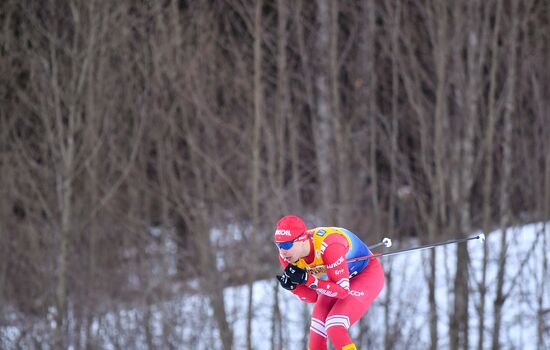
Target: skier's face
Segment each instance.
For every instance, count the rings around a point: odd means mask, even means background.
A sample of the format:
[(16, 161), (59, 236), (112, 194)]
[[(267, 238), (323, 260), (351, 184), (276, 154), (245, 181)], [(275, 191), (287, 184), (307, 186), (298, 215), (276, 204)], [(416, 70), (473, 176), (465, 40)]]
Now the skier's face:
[(303, 253), (305, 244), (308, 244), (307, 239), (306, 241), (302, 241), (296, 242), (288, 249), (284, 249), (280, 247), (279, 248), (280, 255), (288, 262), (290, 263), (294, 263), (304, 256)]

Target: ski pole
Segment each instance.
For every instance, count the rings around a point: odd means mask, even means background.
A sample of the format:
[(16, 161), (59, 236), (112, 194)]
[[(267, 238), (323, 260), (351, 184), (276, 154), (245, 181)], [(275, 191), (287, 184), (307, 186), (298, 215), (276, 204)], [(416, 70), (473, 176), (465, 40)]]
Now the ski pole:
[(362, 261), (367, 259), (385, 256), (390, 256), (404, 253), (413, 251), (429, 249), (444, 245), (460, 243), (465, 242), (471, 240), (478, 239), (482, 242), (486, 241), (485, 240), (485, 236), (483, 233), (476, 236), (466, 238), (451, 240), (439, 243), (432, 244), (416, 247), (406, 249), (398, 250), (398, 251), (373, 254), (366, 256), (359, 257), (353, 258), (348, 259), (348, 262)]
[(377, 248), (381, 246), (390, 247), (392, 246), (392, 242), (390, 238), (385, 237), (382, 241), (373, 245), (367, 247), (370, 249), (374, 249)]

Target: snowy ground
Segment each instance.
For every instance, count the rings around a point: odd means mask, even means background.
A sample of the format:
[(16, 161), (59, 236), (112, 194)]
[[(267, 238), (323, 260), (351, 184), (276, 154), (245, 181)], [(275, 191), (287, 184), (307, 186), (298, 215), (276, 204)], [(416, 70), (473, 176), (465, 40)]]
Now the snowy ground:
[[(207, 298), (200, 295), (190, 295), (144, 309), (121, 310), (107, 314), (93, 321), (91, 328), (95, 338), (92, 343), (98, 348), (107, 349), (128, 348), (137, 349), (156, 348), (172, 348), (202, 350), (222, 348)], [(429, 342), (427, 288), (425, 276), (428, 272), (427, 250), (380, 258), (386, 271), (392, 270), (392, 287), (384, 289), (365, 317), (368, 329), (361, 332), (369, 348), (382, 349), (385, 331), (391, 331), (395, 338), (395, 349), (427, 349)], [(510, 295), (503, 308), (502, 349), (536, 349), (536, 300), (541, 291), (541, 281), (550, 279), (550, 275), (542, 276), (542, 256), (550, 251), (550, 247), (543, 247), (543, 234), (550, 241), (550, 231), (542, 232), (543, 224), (532, 224), (521, 227), (509, 229), (507, 235), (508, 260), (504, 290)], [(448, 349), (448, 315), (453, 303), (451, 290), (454, 277), (456, 244), (437, 248), (437, 288), (439, 349)], [(305, 335), (309, 321), (310, 303), (306, 306), (289, 292), (279, 288), (277, 293), (283, 321), (283, 350), (305, 349)], [(254, 317), (251, 336), (255, 349), (270, 349), (272, 340), (273, 312), (276, 284), (274, 279), (256, 282), (253, 289)], [(245, 286), (225, 289), (226, 309), (230, 325), (234, 334), (234, 349), (245, 349), (248, 290)], [(487, 235), (489, 262), (487, 273), (488, 291), (486, 302), (486, 337), (484, 348), (489, 348), (493, 326), (492, 307), (495, 295), (498, 255), (500, 251), (502, 232), (494, 232)], [(481, 267), (483, 244), (476, 240), (467, 242), (471, 257), (470, 348), (477, 348), (477, 329), (478, 319), (475, 308), (479, 301), (479, 295), (475, 285), (481, 278)], [(22, 333), (21, 329), (0, 324), (0, 348), (13, 349), (22, 347), (14, 342)], [(52, 330), (45, 324), (32, 326), (38, 333), (30, 344), (22, 348), (47, 348), (40, 345), (36, 347), (31, 344), (51, 343)], [(384, 329), (385, 312), (383, 305), (388, 301), (390, 329)], [(549, 286), (547, 281), (543, 304), (545, 308), (550, 308)], [(414, 241), (400, 245), (385, 250), (390, 251), (417, 245)], [(359, 339), (359, 324), (350, 328), (354, 339)], [(75, 341), (73, 348), (79, 348), (83, 345)], [(274, 246), (273, 254), (277, 254)]]
[[(506, 267), (506, 282), (503, 289), (511, 295), (504, 305), (501, 343), (503, 349), (536, 349), (536, 297), (540, 289), (541, 280), (550, 276), (542, 276), (542, 254), (548, 254), (548, 247), (542, 247), (543, 224), (533, 224), (509, 229), (507, 235), (508, 263)], [(424, 276), (428, 273), (427, 251), (407, 253), (380, 259), (386, 269), (391, 268), (395, 275), (391, 295), (386, 287), (366, 316), (369, 326), (371, 348), (383, 348), (384, 314), (382, 304), (390, 298), (390, 319), (397, 331), (399, 348), (426, 349), (429, 343), (427, 288)], [(451, 291), (454, 278), (456, 244), (437, 248), (437, 298), (439, 314), (439, 348), (448, 348), (448, 314), (453, 304)], [(271, 348), (271, 316), (274, 294), (272, 281), (260, 281), (254, 287), (255, 313), (253, 336), (254, 348), (263, 349)], [(284, 350), (302, 349), (303, 326), (308, 320), (304, 318), (303, 303), (288, 292), (280, 289), (279, 298), (286, 327), (284, 333), (288, 336)], [(488, 291), (486, 302), (486, 334), (484, 347), (489, 348), (493, 323), (493, 303), (495, 296), (498, 257), (502, 236), (501, 232), (494, 232), (487, 235), (489, 262), (487, 273)], [(476, 348), (478, 319), (475, 307), (479, 302), (479, 296), (475, 286), (477, 281), (481, 280), (481, 268), (483, 245), (478, 239), (467, 242), (471, 258), (472, 286), (470, 308), (470, 348)], [(236, 349), (245, 347), (246, 313), (246, 288), (233, 288), (225, 291), (234, 329)], [(544, 304), (547, 309), (550, 305), (550, 295), (545, 295)], [(351, 330), (356, 336), (359, 330), (357, 324)]]

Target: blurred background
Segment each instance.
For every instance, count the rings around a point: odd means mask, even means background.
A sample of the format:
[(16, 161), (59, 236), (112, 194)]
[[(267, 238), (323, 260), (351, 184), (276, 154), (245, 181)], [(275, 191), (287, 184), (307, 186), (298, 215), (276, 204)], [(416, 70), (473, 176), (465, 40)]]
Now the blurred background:
[[(490, 244), (476, 259), (481, 278), (472, 283), (470, 254), (466, 245), (458, 245), (451, 256), (448, 311), (442, 312), (435, 290), (439, 270), (435, 251), (426, 255), (417, 277), (425, 283), (417, 293), (426, 296), (427, 311), (421, 315), (427, 334), (423, 348), (476, 349), (519, 348), (504, 339), (501, 320), (511, 301), (507, 292), (507, 259), (514, 248), (507, 243), (509, 226), (543, 222), (526, 260), (537, 250), (531, 303), (524, 311), (536, 327), (531, 348), (549, 347), (550, 313), (548, 285), (549, 235), (544, 222), (550, 218), (550, 2), (537, 0), (366, 0), (362, 1), (248, 0), (223, 1), (129, 0), (3, 0), (0, 11), (0, 347), (10, 349), (190, 348), (188, 341), (203, 349), (233, 349), (237, 341), (224, 290), (235, 286), (243, 289), (246, 348), (289, 349), (278, 304), (290, 294), (278, 296), (276, 283), (269, 283), (276, 297), (269, 299), (271, 338), (258, 346), (253, 340), (255, 282), (272, 278), (278, 267), (277, 252), (271, 240), (277, 219), (288, 213), (304, 216), (307, 226), (341, 226), (350, 229), (370, 244), (389, 236), (403, 248), (499, 230), (503, 238), (494, 241), (500, 253), (489, 259)], [(369, 335), (381, 348), (414, 348), (394, 333), (407, 315), (386, 314), (386, 333)], [(200, 296), (199, 306), (186, 313), (172, 307), (157, 308), (161, 303)], [(200, 336), (202, 322), (184, 325), (187, 317), (208, 321), (215, 332), (211, 341)], [(139, 313), (130, 332), (120, 315), (129, 310)], [(400, 269), (386, 269), (387, 291), (400, 275)], [(437, 329), (445, 312), (446, 330)], [(307, 333), (308, 323), (292, 331)], [(484, 272), (494, 265), (494, 276)]]

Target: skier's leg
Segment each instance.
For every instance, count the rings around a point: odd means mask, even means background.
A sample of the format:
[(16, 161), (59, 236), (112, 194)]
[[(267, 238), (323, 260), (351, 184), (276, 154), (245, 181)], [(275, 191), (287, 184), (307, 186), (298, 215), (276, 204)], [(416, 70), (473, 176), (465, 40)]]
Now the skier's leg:
[(380, 263), (376, 259), (372, 259), (366, 269), (350, 281), (350, 293), (346, 298), (338, 300), (327, 315), (325, 323), (326, 334), (337, 350), (344, 349), (356, 349), (349, 335), (348, 328), (361, 318), (381, 291), (384, 283), (384, 273)]
[(325, 328), (325, 320), (329, 312), (337, 299), (328, 297), (324, 295), (319, 295), (313, 309), (310, 328), (309, 350), (327, 350), (327, 336)]

